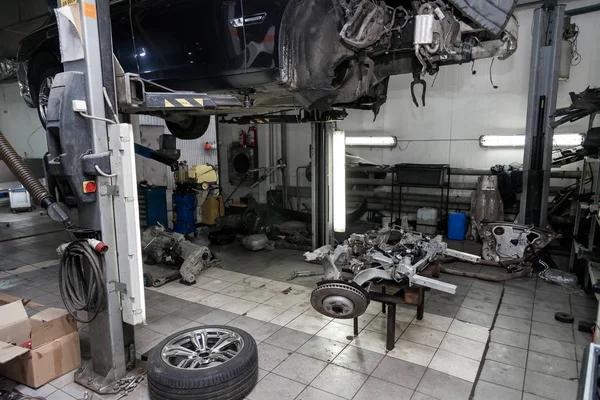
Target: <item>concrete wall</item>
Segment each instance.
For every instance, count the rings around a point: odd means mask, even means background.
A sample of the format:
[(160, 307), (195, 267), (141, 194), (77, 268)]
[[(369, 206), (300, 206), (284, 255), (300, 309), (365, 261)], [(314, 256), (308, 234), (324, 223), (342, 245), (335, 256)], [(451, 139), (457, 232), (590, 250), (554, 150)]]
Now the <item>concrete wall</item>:
[[(530, 60), (531, 54), (533, 7), (516, 10), (516, 15), (520, 25), (518, 52), (505, 61), (495, 60), (492, 69), (492, 79), (499, 89), (494, 89), (490, 82), (490, 59), (476, 61), (474, 67), (476, 74), (472, 74), (470, 65), (442, 67), (435, 81), (431, 75), (425, 78), (428, 84), (427, 90), (426, 107), (414, 107), (410, 94), (411, 75), (395, 76), (390, 79), (387, 102), (374, 122), (372, 112), (351, 110), (347, 119), (338, 123), (338, 127), (346, 131), (346, 135), (393, 135), (399, 138), (399, 146), (394, 149), (376, 149), (354, 148), (348, 150), (377, 164), (416, 163), (447, 163), (456, 168), (487, 168), (496, 164), (523, 163), (523, 149), (486, 149), (479, 146), (479, 136), (486, 134), (524, 134), (527, 105)], [(578, 49), (582, 59), (579, 65), (571, 67), (570, 80), (559, 84), (558, 107), (570, 105), (568, 93), (581, 91), (589, 85), (597, 87), (600, 83), (600, 53), (597, 41), (600, 31), (597, 13), (572, 17), (572, 21), (580, 26)], [(290, 185), (296, 185), (295, 171), (297, 166), (309, 164), (310, 125), (288, 125), (288, 160)], [(587, 128), (587, 118), (578, 122), (561, 126), (556, 132), (585, 132)], [(220, 125), (222, 141), (235, 139), (238, 128)], [(595, 3), (591, 1), (569, 1), (567, 10)], [(302, 187), (310, 185), (302, 174), (299, 182)]]

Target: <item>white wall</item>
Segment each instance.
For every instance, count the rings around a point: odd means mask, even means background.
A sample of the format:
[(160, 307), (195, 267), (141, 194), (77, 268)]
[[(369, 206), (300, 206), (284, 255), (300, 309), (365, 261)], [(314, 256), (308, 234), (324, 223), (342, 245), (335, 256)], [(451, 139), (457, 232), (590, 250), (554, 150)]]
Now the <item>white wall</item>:
[(47, 151), (47, 147), (46, 134), (40, 123), (36, 109), (29, 108), (22, 99), (19, 93), (19, 88), (17, 83), (0, 83), (0, 130), (6, 137), (20, 155), (27, 158), (41, 158)]

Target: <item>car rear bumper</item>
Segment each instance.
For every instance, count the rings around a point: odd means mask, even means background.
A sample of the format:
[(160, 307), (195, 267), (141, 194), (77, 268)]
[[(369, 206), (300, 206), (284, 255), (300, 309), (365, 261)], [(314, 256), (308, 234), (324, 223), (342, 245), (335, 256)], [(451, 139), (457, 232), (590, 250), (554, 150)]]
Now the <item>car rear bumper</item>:
[(17, 69), (17, 78), (20, 90), (20, 93), (24, 100), (27, 105), (32, 108), (35, 108), (35, 104), (33, 101), (30, 90), (27, 71), (28, 65), (28, 61), (18, 62)]

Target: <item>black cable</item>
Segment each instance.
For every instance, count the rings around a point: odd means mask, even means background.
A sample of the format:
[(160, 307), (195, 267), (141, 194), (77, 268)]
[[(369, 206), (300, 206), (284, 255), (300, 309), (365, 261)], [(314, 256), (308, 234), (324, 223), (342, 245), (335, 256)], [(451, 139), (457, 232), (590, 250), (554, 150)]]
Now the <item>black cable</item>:
[(498, 86), (494, 84), (492, 77), (492, 69), (495, 58), (496, 57), (493, 57), (490, 64), (489, 70), (489, 74), (490, 82), (492, 86), (494, 89), (498, 89)]
[(236, 192), (243, 182), (245, 182), (246, 179), (248, 174), (246, 174), (248, 173), (244, 174), (244, 178), (240, 180), (240, 181), (233, 191), (232, 192), (227, 198), (224, 202), (224, 204), (228, 204), (227, 203), (231, 198), (235, 192)]
[[(59, 271), (60, 294), (66, 309), (73, 318), (82, 323), (88, 323), (94, 320), (100, 312), (106, 308), (106, 285), (100, 255), (84, 240), (78, 240), (69, 244), (62, 254)], [(78, 319), (77, 311), (85, 311), (93, 316), (87, 320)]]

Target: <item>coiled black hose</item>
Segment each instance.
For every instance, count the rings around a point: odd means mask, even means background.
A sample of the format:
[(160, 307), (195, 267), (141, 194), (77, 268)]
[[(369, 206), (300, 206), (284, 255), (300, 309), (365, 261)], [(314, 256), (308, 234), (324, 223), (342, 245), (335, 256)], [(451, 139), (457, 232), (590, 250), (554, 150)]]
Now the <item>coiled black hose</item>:
[[(87, 242), (86, 240), (78, 240), (69, 244), (62, 254), (59, 272), (60, 292), (65, 307), (70, 314), (78, 321), (82, 323), (88, 323), (94, 320), (100, 312), (104, 310), (106, 306), (106, 285), (100, 257)], [(80, 319), (77, 315), (77, 311), (86, 311), (88, 315), (92, 314), (92, 317), (86, 320)]]
[(38, 180), (27, 164), (23, 160), (8, 141), (2, 132), (0, 132), (0, 157), (15, 176), (23, 185), (37, 203), (43, 205), (45, 200), (52, 197), (42, 184)]

